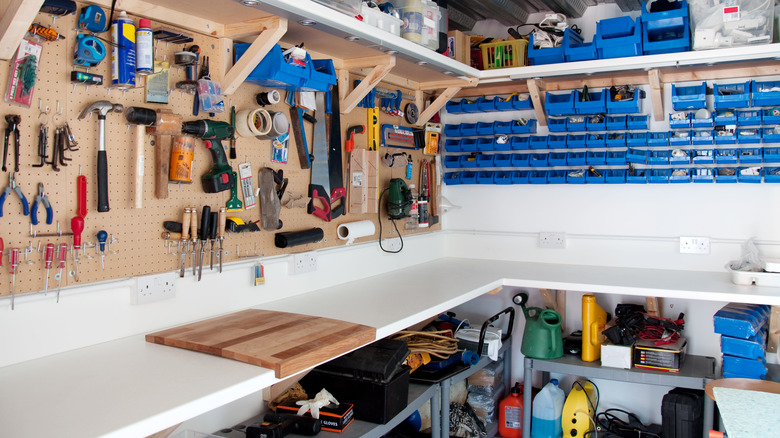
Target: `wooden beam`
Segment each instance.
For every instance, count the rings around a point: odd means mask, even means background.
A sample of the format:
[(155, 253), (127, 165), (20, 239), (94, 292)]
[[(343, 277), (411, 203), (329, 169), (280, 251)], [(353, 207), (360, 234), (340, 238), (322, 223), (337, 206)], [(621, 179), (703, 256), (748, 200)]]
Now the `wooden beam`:
[(273, 26), (278, 17), (270, 16), (268, 17), (254, 19), (236, 23), (225, 24), (221, 37), (241, 40), (242, 39), (259, 35), (271, 26)]
[(654, 120), (658, 121), (662, 121), (665, 119), (665, 115), (663, 103), (663, 80), (660, 72), (656, 69), (648, 70), (649, 91)]
[(416, 90), (415, 93), (415, 104), (419, 110), (420, 108), (424, 108), (425, 102), (425, 93), (421, 90)]
[(10, 60), (16, 51), (27, 30), (35, 19), (44, 1), (45, 0), (6, 0), (7, 6), (2, 12), (2, 18), (0, 18), (0, 60)]
[(778, 344), (780, 341), (780, 306), (772, 306), (771, 311), (769, 323), (768, 335), (767, 352), (774, 353), (778, 352)]
[(458, 78), (455, 78), (447, 80), (441, 80), (425, 82), (421, 82), (419, 85), (419, 89), (424, 91), (429, 90), (434, 90), (448, 88), (452, 88), (456, 87), (459, 89), (469, 87), (473, 87), (477, 86), (478, 82), (477, 78), (464, 79)]
[(283, 18), (274, 17), (269, 19), (265, 19), (265, 28), (241, 57), (224, 76), (222, 90), (225, 95), (233, 94), (244, 81), (251, 72), (287, 31), (287, 20)]
[(379, 84), (382, 80), (396, 65), (396, 57), (389, 55), (381, 55), (383, 56), (368, 57), (342, 61), (342, 65), (348, 71), (350, 67), (355, 68), (364, 67), (369, 64), (374, 66), (366, 76), (341, 103), (340, 107), (342, 114), (349, 114), (367, 94)]
[(348, 70), (339, 69), (335, 72), (337, 72), (337, 81), (339, 89), (339, 101), (342, 102), (345, 100), (348, 95), (349, 90), (351, 86), (350, 83), (350, 74)]
[(660, 298), (654, 297), (646, 297), (646, 306), (647, 314), (653, 317), (658, 318), (662, 316), (661, 312), (660, 303)]
[(481, 84), (476, 87), (463, 89), (454, 97), (473, 97), (497, 95), (507, 95), (515, 93), (527, 93), (528, 89), (527, 84), (523, 81), (514, 81), (508, 84), (504, 83), (498, 84)]
[(422, 111), (415, 126), (422, 127), (459, 91), (462, 87), (454, 87), (446, 88), (429, 106)]
[[(179, 11), (154, 4), (153, 1), (135, 0), (117, 0), (115, 8), (115, 11), (126, 11), (131, 15), (150, 19), (157, 22), (169, 24), (181, 29), (192, 31), (200, 34), (212, 36), (223, 36), (223, 24)], [(111, 0), (89, 0), (89, 2), (100, 6), (107, 12), (110, 11), (112, 2)]]
[(529, 79), (527, 82), (529, 92), (537, 118), (538, 125), (547, 126), (547, 116), (544, 107), (544, 98), (543, 94), (546, 89), (546, 83), (540, 79)]

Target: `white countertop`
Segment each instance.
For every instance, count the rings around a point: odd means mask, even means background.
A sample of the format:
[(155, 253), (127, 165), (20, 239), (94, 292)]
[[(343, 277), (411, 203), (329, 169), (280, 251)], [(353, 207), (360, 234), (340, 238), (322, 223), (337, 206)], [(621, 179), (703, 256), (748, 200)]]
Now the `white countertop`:
[[(146, 436), (260, 390), (276, 382), (271, 370), (215, 356), (145, 342), (142, 334), (0, 368), (0, 435), (18, 438), (39, 436), (44, 431), (50, 431), (60, 438), (101, 436), (120, 437)], [(780, 289), (732, 285), (727, 273), (582, 266), (449, 258), (445, 258), (265, 304), (257, 308), (323, 316), (373, 326), (381, 338), (468, 301), (502, 285), (533, 288), (544, 288), (627, 295), (651, 296), (726, 302), (734, 301), (780, 305)]]

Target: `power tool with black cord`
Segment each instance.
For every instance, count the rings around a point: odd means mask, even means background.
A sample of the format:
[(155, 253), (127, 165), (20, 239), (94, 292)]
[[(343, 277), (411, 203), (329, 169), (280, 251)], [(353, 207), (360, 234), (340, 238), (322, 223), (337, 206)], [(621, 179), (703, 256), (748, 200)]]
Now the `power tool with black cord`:
[(318, 434), (321, 430), (321, 421), (315, 418), (283, 413), (268, 413), (263, 418), (263, 422), (252, 424), (246, 428), (246, 438), (281, 438), (292, 433), (300, 435), (313, 436)]
[(203, 189), (206, 193), (216, 193), (232, 189), (236, 184), (236, 176), (231, 167), (227, 161), (225, 150), (222, 144), (222, 141), (231, 137), (234, 133), (234, 129), (229, 123), (209, 120), (196, 120), (198, 121), (183, 122), (181, 132), (202, 138), (205, 142), (206, 148), (210, 151), (213, 161), (213, 167), (201, 176), (201, 180)]

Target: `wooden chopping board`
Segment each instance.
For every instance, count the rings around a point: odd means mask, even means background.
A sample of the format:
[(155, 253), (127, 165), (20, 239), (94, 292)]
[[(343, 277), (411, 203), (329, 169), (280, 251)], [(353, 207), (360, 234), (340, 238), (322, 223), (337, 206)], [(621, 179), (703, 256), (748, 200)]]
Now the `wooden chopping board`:
[(284, 378), (355, 349), (376, 339), (376, 328), (333, 319), (284, 312), (249, 309), (243, 311), (177, 327), (146, 335), (147, 342), (182, 348), (229, 358), (274, 370), (276, 378)]

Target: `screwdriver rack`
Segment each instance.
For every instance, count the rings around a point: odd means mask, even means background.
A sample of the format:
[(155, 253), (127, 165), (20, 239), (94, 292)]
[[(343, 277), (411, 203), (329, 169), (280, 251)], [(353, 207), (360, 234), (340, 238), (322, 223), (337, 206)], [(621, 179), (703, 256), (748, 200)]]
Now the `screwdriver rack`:
[[(202, 191), (199, 179), (211, 166), (211, 159), (201, 140), (197, 139), (192, 171), (193, 184), (168, 184), (168, 199), (155, 198), (153, 138), (146, 137), (143, 192), (143, 208), (134, 208), (133, 182), (135, 178), (135, 126), (127, 125), (124, 114), (110, 113), (106, 116), (106, 147), (108, 160), (110, 212), (97, 212), (97, 164), (98, 126), (96, 114), (79, 120), (78, 116), (87, 106), (98, 100), (153, 109), (167, 109), (182, 116), (184, 121), (207, 119), (229, 122), (231, 105), (238, 110), (256, 108), (255, 94), (272, 89), (245, 83), (233, 94), (225, 97), (226, 112), (211, 117), (207, 114), (192, 115), (193, 95), (174, 89), (172, 84), (185, 79), (185, 68), (174, 65), (174, 53), (185, 49), (185, 45), (155, 41), (155, 60), (170, 63), (169, 84), (171, 88), (168, 105), (146, 103), (142, 79), (136, 88), (125, 90), (111, 89), (110, 56), (87, 72), (102, 75), (105, 86), (72, 85), (69, 80), (71, 71), (75, 70), (72, 59), (75, 50), (76, 16), (53, 17), (39, 13), (35, 22), (54, 29), (66, 38), (44, 43), (30, 109), (0, 101), (0, 116), (20, 114), (20, 170), (16, 175), (17, 182), (31, 205), (39, 183), (43, 183), (54, 213), (54, 223), (30, 226), (30, 217), (24, 215), (18, 199), (12, 194), (6, 199), (0, 223), (0, 234), (5, 248), (0, 256), (0, 297), (10, 296), (11, 278), (8, 262), (9, 249), (20, 248), (20, 264), (15, 280), (15, 294), (42, 293), (45, 287), (43, 252), (47, 244), (67, 243), (69, 250), (62, 280), (63, 287), (121, 278), (178, 270), (179, 233), (171, 233), (168, 240), (161, 236), (163, 221), (180, 221), (184, 207), (210, 205), (213, 212), (226, 205), (230, 192), (207, 194)], [(347, 214), (329, 223), (306, 213), (306, 207), (282, 208), (279, 217), (284, 225), (280, 231), (295, 231), (316, 227), (323, 228), (325, 237), (321, 242), (284, 249), (276, 248), (273, 241), (276, 230), (240, 233), (225, 232), (223, 263), (344, 245), (337, 235), (338, 224), (369, 219), (378, 226), (376, 214)], [(272, 149), (271, 140), (237, 136), (238, 159), (230, 161), (234, 170), (247, 159), (255, 173), (264, 167), (283, 170), (289, 181), (287, 192), (307, 196), (311, 170), (302, 170), (297, 158), (295, 138), (291, 132), (288, 164), (271, 162)], [(77, 146), (66, 150), (66, 159), (56, 172), (50, 164), (39, 168), (38, 140), (41, 123), (48, 128), (48, 156), (52, 156), (53, 135), (56, 129), (68, 126)], [(87, 177), (87, 213), (84, 218), (83, 242), (79, 254), (79, 282), (75, 278), (74, 252), (70, 221), (77, 213), (77, 177), (80, 173)], [(219, 65), (229, 64), (233, 49), (221, 39), (196, 34), (192, 43), (201, 46), (200, 59), (210, 58), (212, 80), (221, 81)], [(342, 140), (348, 126), (366, 125), (367, 109), (358, 108), (341, 117)], [(390, 178), (405, 178), (405, 168), (380, 167), (379, 186), (387, 188)], [(261, 219), (259, 207), (229, 214), (249, 223)], [(102, 229), (108, 233), (104, 261), (105, 269), (101, 269), (100, 256), (96, 235)], [(414, 157), (413, 177), (407, 184), (418, 184), (421, 152), (405, 150)], [(0, 60), (0, 86), (7, 87), (10, 62)], [(379, 112), (379, 124), (404, 124), (403, 118)], [(283, 100), (264, 109), (288, 113), (284, 90), (280, 90)], [(396, 235), (390, 222), (383, 218), (383, 238), (392, 238)], [(439, 230), (440, 225), (418, 230), (404, 230), (403, 223), (398, 223), (403, 235)], [(355, 149), (366, 149), (366, 135), (355, 135)], [(7, 184), (8, 175), (3, 172), (0, 176), (1, 191)], [(312, 128), (304, 123), (305, 136), (311, 142)], [(48, 296), (52, 296), (52, 282), (55, 274), (50, 272)], [(379, 148), (380, 154), (398, 152), (390, 148)], [(5, 130), (5, 117), (0, 117), (0, 132)], [(377, 241), (377, 234), (358, 241)], [(401, 89), (405, 96), (413, 96), (414, 91)], [(215, 275), (218, 271), (204, 270), (203, 275)], [(7, 161), (13, 165), (12, 146)], [(129, 10), (127, 14), (137, 22), (138, 18)], [(363, 77), (352, 75), (348, 83)], [(401, 108), (411, 101), (404, 97)], [(57, 271), (56, 256), (51, 269)], [(98, 36), (110, 39), (110, 32)], [(152, 21), (152, 29), (162, 25)], [(190, 270), (191, 255), (186, 264)]]

